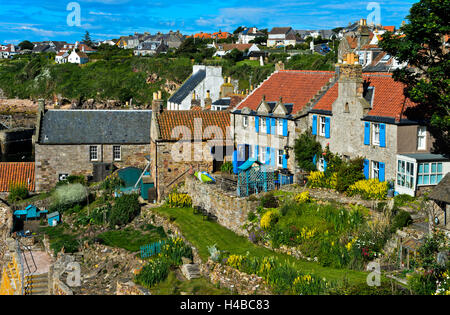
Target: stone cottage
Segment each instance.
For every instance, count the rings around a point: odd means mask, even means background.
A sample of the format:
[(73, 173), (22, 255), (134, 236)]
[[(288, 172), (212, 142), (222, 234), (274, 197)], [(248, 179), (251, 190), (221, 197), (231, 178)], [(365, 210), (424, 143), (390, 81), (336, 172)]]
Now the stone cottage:
[[(326, 71), (276, 71), (232, 111), (232, 122), (237, 152), (236, 157), (241, 163), (251, 157), (256, 157), (262, 162), (278, 169), (296, 174), (298, 172), (293, 151), (295, 139), (301, 134), (310, 128), (323, 147), (330, 146), (330, 150), (347, 158), (365, 157), (364, 171), (366, 178), (377, 178), (382, 181), (389, 180), (395, 181), (396, 193), (415, 195), (418, 190), (426, 189), (437, 184), (450, 170), (450, 161), (441, 155), (431, 153), (433, 141), (428, 131), (420, 122), (407, 120), (405, 113), (406, 109), (415, 105), (403, 95), (403, 84), (394, 81), (392, 74), (382, 73), (364, 73), (356, 55), (349, 53), (343, 63), (337, 65), (336, 72)], [(319, 170), (325, 170), (327, 166), (323, 158), (315, 157)]]
[(109, 173), (118, 168), (131, 167), (145, 168), (148, 162), (145, 157), (149, 155), (150, 149), (150, 129), (152, 112), (143, 110), (50, 110), (46, 111), (41, 107), (38, 117), (38, 124), (35, 151), (35, 161), (36, 191), (40, 192), (52, 189), (57, 182), (64, 179), (69, 175), (82, 175), (91, 180), (100, 181)]
[(151, 175), (155, 182), (159, 200), (165, 197), (175, 185), (183, 181), (187, 175), (197, 171), (206, 171), (212, 173), (219, 170), (224, 160), (229, 159), (233, 151), (233, 143), (229, 129), (230, 125), (230, 112), (222, 111), (177, 111), (163, 110), (163, 100), (153, 100), (153, 115), (151, 127), (151, 147), (150, 151), (151, 167)]
[(214, 102), (221, 98), (221, 87), (225, 81), (222, 75), (222, 68), (220, 67), (198, 65), (194, 65), (192, 74), (184, 83), (169, 99), (167, 105), (167, 109), (172, 110), (189, 110), (195, 106), (199, 106), (203, 108), (210, 106)]

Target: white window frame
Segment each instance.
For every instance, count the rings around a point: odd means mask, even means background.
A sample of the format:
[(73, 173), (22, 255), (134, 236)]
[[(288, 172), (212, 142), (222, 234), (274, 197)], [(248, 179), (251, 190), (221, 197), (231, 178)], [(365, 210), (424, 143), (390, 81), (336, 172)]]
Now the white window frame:
[(283, 167), (283, 161), (284, 151), (282, 150), (277, 150), (277, 163), (278, 167)]
[[(122, 159), (122, 157), (121, 152), (122, 154), (121, 146), (117, 145), (116, 145), (114, 146), (113, 147), (113, 157), (114, 161), (121, 161)], [(116, 152), (117, 154), (116, 150), (118, 147), (118, 155), (120, 156), (116, 157)]]
[(398, 159), (397, 164), (397, 186), (413, 190), (415, 189), (415, 167), (416, 163), (409, 161)]
[(326, 117), (322, 116), (319, 116), (319, 135), (325, 137), (326, 133)]
[(262, 131), (263, 133), (267, 133), (267, 130), (266, 117), (260, 117), (261, 123), (261, 129), (263, 129), (259, 131)]
[(420, 150), (426, 150), (426, 127), (422, 126), (420, 126), (418, 127), (417, 136), (417, 149)]
[(380, 124), (376, 123), (373, 123), (372, 126), (372, 144), (376, 146), (379, 146), (380, 144)]
[(277, 135), (282, 136), (283, 134), (283, 120), (281, 119), (277, 119)]
[(260, 162), (264, 164), (266, 163), (266, 154), (267, 148), (265, 147), (261, 147), (259, 148), (260, 152)]
[(243, 116), (243, 127), (246, 128), (249, 126), (249, 117), (247, 116)]
[[(418, 162), (417, 177), (417, 186), (432, 186), (436, 185), (443, 179), (444, 175), (444, 169), (443, 171), (444, 164), (441, 162), (421, 162), (423, 163)], [(431, 176), (435, 176), (436, 180), (435, 183), (431, 183)], [(427, 183), (425, 183), (424, 178), (425, 180), (425, 176), (429, 177)], [(422, 183), (419, 184), (419, 177), (422, 177)], [(424, 171), (420, 172), (420, 168), (422, 164), (423, 166), (423, 170)], [(425, 171), (425, 165), (429, 166), (427, 171)], [(435, 166), (435, 170), (433, 173), (433, 165), (437, 165)], [(441, 170), (439, 173), (439, 166), (440, 165)], [(441, 178), (438, 180), (439, 175)]]
[(379, 179), (380, 171), (380, 163), (377, 161), (372, 161), (372, 170), (371, 174), (373, 179)]
[(99, 161), (98, 146), (90, 146), (89, 149), (89, 155), (90, 161)]

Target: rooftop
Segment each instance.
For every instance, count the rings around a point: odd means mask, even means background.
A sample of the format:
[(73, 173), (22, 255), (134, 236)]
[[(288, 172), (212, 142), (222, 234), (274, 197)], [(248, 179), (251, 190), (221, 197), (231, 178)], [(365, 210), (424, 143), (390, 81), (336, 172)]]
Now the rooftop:
[(10, 192), (10, 184), (16, 184), (20, 183), (26, 184), (29, 191), (35, 191), (35, 163), (33, 162), (22, 163), (8, 162), (2, 162), (0, 165), (0, 192)]

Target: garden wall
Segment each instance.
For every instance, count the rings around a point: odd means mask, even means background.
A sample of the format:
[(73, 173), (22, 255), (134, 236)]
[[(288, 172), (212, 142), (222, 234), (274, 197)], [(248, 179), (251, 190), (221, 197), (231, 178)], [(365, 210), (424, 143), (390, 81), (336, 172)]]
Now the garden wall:
[(193, 201), (193, 206), (199, 206), (201, 207), (218, 218), (218, 223), (239, 235), (247, 236), (247, 232), (241, 228), (247, 222), (248, 213), (255, 210), (259, 205), (259, 200), (255, 200), (255, 197), (240, 198), (230, 193), (225, 192), (215, 185), (202, 183), (196, 178), (191, 176), (186, 179), (185, 184), (185, 190), (191, 197)]

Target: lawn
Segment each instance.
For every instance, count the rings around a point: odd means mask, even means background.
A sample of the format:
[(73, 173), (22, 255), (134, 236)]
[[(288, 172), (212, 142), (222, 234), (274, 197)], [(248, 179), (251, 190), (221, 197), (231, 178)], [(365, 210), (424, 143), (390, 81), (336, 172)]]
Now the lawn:
[(254, 67), (259, 67), (260, 65), (260, 61), (256, 60), (243, 60), (238, 62), (237, 61), (236, 66), (239, 66), (246, 65)]
[(228, 289), (224, 288), (219, 288), (208, 281), (204, 278), (195, 279), (188, 281), (180, 281), (176, 276), (175, 272), (171, 271), (167, 279), (151, 288), (149, 289), (153, 295), (179, 295), (183, 292), (189, 295), (230, 295), (231, 293)]
[(288, 255), (276, 253), (268, 249), (253, 244), (247, 238), (240, 236), (216, 223), (208, 221), (204, 221), (200, 215), (193, 215), (193, 209), (160, 207), (152, 210), (167, 217), (175, 218), (175, 222), (180, 228), (183, 234), (199, 251), (200, 256), (204, 260), (208, 259), (209, 253), (207, 248), (215, 244), (220, 250), (227, 251), (231, 254), (246, 255), (248, 251), (250, 256), (264, 257), (268, 256), (272, 256), (281, 261), (285, 261), (292, 264), (300, 271), (304, 273), (313, 273), (332, 281), (342, 282), (345, 279), (354, 284), (361, 284), (366, 282), (367, 273), (342, 269), (336, 269), (323, 267), (316, 263), (312, 262), (298, 260)]
[(163, 229), (149, 226), (143, 231), (135, 230), (129, 228), (122, 230), (109, 231), (98, 235), (97, 238), (101, 239), (105, 245), (113, 247), (122, 248), (127, 250), (131, 252), (138, 252), (141, 246), (151, 244), (157, 242), (166, 238), (166, 236)]

